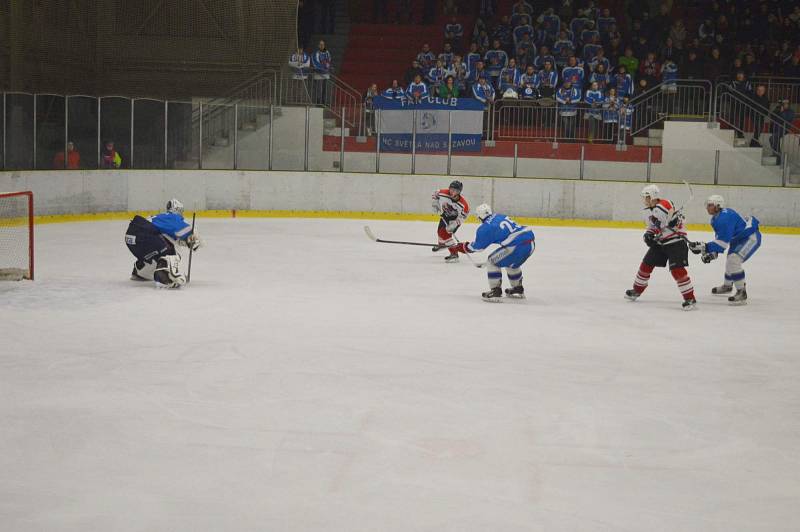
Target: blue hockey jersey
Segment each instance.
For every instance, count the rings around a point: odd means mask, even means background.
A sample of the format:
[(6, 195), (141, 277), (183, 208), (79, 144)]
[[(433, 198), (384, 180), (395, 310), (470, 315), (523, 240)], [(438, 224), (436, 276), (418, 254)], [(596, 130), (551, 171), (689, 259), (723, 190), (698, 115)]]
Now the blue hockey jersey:
[(721, 212), (713, 216), (711, 220), (711, 224), (715, 232), (715, 240), (706, 244), (706, 251), (713, 253), (723, 253), (729, 247), (734, 248), (753, 234), (759, 231), (759, 220), (754, 217), (750, 217), (744, 218), (734, 210), (729, 208), (723, 208)]
[(150, 222), (163, 234), (175, 240), (185, 240), (192, 234), (191, 226), (184, 220), (183, 216), (177, 213), (169, 212), (164, 212), (150, 218)]
[(582, 89), (584, 85), (584, 80), (585, 72), (583, 67), (575, 65), (577, 66), (567, 66), (562, 69), (562, 75), (561, 73), (562, 82), (568, 81), (575, 87)]
[(581, 99), (581, 90), (575, 87), (568, 88), (563, 86), (556, 91), (556, 100), (559, 104), (558, 109), (559, 113), (563, 116), (575, 116), (577, 113), (577, 103), (579, 103)]
[(533, 242), (535, 238), (534, 231), (530, 228), (525, 226), (521, 226), (505, 215), (497, 213), (490, 216), (483, 221), (477, 230), (475, 240), (467, 246), (470, 252), (479, 251), (485, 249), (492, 244), (496, 244), (504, 247), (521, 245)]

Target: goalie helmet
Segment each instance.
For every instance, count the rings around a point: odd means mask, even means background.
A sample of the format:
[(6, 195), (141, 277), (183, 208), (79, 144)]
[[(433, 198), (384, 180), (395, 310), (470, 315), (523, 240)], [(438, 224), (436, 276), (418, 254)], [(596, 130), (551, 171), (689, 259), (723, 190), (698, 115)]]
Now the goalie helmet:
[(184, 210), (183, 204), (177, 199), (173, 198), (168, 201), (166, 205), (166, 211), (172, 213), (183, 214)]
[(708, 197), (705, 202), (706, 207), (713, 205), (721, 209), (724, 208), (725, 204), (724, 198), (720, 195), (715, 194)]
[(475, 211), (477, 218), (482, 222), (492, 215), (492, 210), (489, 205), (484, 203), (478, 206)]
[(641, 197), (648, 197), (652, 199), (660, 199), (660, 190), (656, 185), (652, 184), (644, 187), (641, 192)]

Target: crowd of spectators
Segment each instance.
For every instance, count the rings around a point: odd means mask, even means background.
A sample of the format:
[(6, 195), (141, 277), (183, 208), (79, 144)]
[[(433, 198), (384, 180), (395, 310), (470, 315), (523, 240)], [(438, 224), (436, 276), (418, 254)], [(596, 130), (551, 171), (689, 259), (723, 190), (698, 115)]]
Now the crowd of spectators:
[[(417, 101), (430, 96), (444, 98), (475, 98), (487, 104), (504, 99), (532, 100), (547, 105), (591, 107), (596, 110), (591, 116), (604, 120), (614, 114), (623, 116), (630, 99), (661, 84), (662, 89), (678, 79), (734, 82), (733, 86), (764, 108), (779, 114), (781, 105), (788, 112), (794, 102), (771, 102), (762, 100), (749, 78), (760, 75), (800, 76), (800, 2), (769, 0), (716, 0), (677, 5), (667, 0), (651, 13), (652, 2), (628, 1), (624, 12), (614, 12), (589, 0), (536, 2), (537, 10), (526, 0), (516, 0), (509, 13), (498, 13), (496, 0), (481, 0), (473, 27), (466, 29), (455, 15), (459, 7), (452, 1), (445, 5), (450, 15), (443, 27), (441, 45), (434, 47), (424, 42), (409, 68), (386, 88), (371, 85), (367, 97), (368, 106), (374, 95)], [(686, 22), (680, 16), (688, 12), (692, 15)]]

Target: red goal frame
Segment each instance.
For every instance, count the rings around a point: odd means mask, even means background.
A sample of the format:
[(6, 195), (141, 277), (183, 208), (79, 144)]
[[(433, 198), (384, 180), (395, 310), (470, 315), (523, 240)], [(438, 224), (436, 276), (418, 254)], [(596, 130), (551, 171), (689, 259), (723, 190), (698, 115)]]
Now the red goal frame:
[(34, 228), (33, 191), (18, 191), (20, 192), (0, 193), (0, 199), (8, 197), (12, 197), (27, 196), (28, 210), (28, 232), (29, 262), (29, 279), (34, 281)]

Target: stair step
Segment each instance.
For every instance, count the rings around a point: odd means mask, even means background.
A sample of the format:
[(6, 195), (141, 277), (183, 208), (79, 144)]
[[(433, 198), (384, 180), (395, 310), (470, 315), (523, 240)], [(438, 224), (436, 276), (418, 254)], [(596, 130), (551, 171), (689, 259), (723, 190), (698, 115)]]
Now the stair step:
[(651, 139), (654, 138), (663, 138), (664, 133), (664, 129), (654, 129), (652, 128), (648, 130), (648, 135)]
[[(323, 130), (324, 135), (329, 136), (342, 137), (342, 128), (338, 127), (334, 127), (332, 128), (327, 128)], [(349, 138), (350, 134), (350, 128), (346, 127), (344, 130), (344, 136)]]
[(662, 138), (656, 137), (633, 137), (633, 142), (634, 146), (662, 146), (663, 142)]
[(767, 157), (762, 157), (761, 162), (762, 160), (762, 165), (767, 166), (777, 166), (778, 164), (777, 157), (775, 156), (765, 156)]
[(325, 118), (323, 121), (323, 125), (324, 129), (329, 129), (333, 128), (337, 126), (337, 120), (333, 118)]
[(744, 138), (735, 138), (733, 143), (734, 147), (749, 147), (750, 142), (748, 139)]

